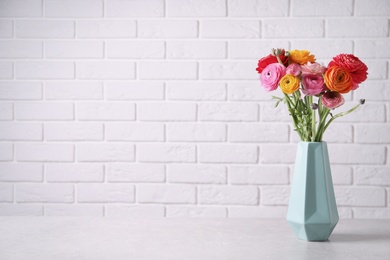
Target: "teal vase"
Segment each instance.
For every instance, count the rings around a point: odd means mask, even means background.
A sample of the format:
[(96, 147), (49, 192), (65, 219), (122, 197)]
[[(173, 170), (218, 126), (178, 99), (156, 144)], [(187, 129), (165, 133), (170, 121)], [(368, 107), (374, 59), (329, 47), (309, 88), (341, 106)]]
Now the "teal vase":
[(300, 239), (310, 241), (324, 241), (329, 238), (339, 219), (334, 192), (329, 159), (327, 146), (326, 142), (300, 142), (298, 144), (292, 185), (288, 209), (287, 220), (294, 231), (295, 235)]

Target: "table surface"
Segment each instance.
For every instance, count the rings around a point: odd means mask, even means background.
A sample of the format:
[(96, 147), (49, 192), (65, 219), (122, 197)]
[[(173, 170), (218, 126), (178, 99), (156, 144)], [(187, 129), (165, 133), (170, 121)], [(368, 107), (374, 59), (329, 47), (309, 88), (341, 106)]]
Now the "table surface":
[(390, 220), (340, 220), (329, 240), (324, 242), (309, 242), (297, 239), (285, 220), (243, 219), (182, 219), (172, 218), (138, 219), (63, 217), (0, 217), (0, 259), (58, 260), (63, 259), (134, 259), (183, 260), (192, 259), (211, 260), (291, 259), (308, 259), (312, 260), (325, 259), (390, 259)]

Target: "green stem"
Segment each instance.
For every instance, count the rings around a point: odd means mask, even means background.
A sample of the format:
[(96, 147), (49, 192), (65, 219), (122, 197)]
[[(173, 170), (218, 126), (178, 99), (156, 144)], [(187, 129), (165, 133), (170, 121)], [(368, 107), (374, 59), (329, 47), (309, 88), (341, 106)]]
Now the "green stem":
[(300, 133), (300, 129), (298, 129), (297, 124), (297, 119), (295, 115), (291, 106), (292, 104), (293, 106), (293, 103), (289, 96), (287, 94), (283, 94), (285, 95), (286, 102), (291, 116), (293, 120), (291, 121), (293, 121), (293, 125), (301, 140), (303, 140), (303, 137), (301, 131)]
[(326, 124), (324, 128), (324, 132), (330, 124), (337, 118), (348, 114), (352, 112), (358, 108), (361, 104), (359, 104), (355, 106), (349, 110), (344, 112), (339, 113), (332, 117)]

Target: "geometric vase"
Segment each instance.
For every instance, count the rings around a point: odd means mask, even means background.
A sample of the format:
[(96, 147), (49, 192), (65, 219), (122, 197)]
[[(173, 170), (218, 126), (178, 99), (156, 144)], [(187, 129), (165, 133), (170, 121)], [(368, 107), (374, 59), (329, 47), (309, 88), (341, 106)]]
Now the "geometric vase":
[(335, 227), (339, 219), (335, 198), (327, 146), (326, 142), (298, 142), (293, 179), (288, 207), (287, 220), (294, 231), (295, 235), (300, 239), (311, 241), (326, 241)]

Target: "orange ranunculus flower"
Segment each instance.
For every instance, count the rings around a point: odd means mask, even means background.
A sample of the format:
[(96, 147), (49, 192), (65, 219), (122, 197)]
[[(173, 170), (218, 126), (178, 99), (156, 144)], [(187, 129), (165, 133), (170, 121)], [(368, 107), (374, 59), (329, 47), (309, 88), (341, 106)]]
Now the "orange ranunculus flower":
[(298, 77), (295, 76), (290, 74), (286, 74), (286, 75), (282, 77), (279, 83), (281, 90), (286, 94), (291, 94), (298, 90), (300, 85), (300, 81)]
[(297, 63), (301, 65), (305, 64), (308, 62), (314, 63), (316, 60), (315, 56), (312, 54), (310, 54), (310, 51), (306, 50), (291, 50), (290, 52), (289, 50), (289, 55), (290, 63)]
[(324, 80), (326, 85), (330, 90), (345, 94), (351, 91), (353, 87), (353, 81), (351, 76), (349, 72), (345, 69), (339, 66), (333, 66), (329, 68), (328, 68), (326, 72), (325, 71)]

